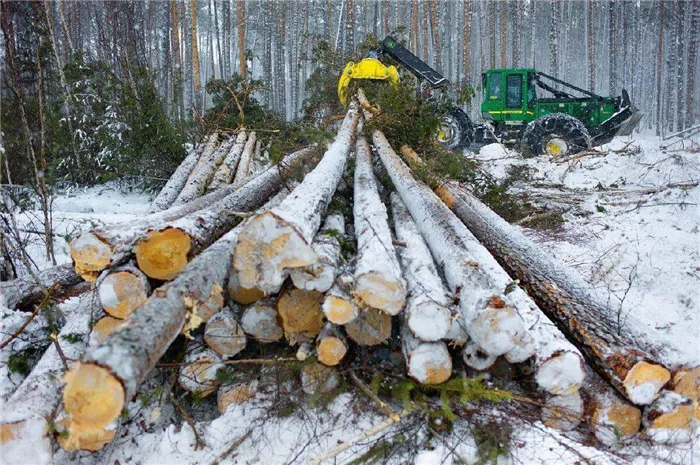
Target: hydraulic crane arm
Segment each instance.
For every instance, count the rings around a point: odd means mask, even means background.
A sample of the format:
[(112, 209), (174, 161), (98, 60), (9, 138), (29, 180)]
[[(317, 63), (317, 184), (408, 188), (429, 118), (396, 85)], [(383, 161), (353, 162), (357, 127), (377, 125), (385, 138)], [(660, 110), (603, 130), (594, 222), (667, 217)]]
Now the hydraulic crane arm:
[(388, 36), (383, 40), (379, 52), (387, 54), (396, 60), (418, 78), (425, 80), (430, 84), (432, 88), (440, 88), (449, 84), (449, 81), (437, 71), (421, 60), (398, 42), (392, 36)]

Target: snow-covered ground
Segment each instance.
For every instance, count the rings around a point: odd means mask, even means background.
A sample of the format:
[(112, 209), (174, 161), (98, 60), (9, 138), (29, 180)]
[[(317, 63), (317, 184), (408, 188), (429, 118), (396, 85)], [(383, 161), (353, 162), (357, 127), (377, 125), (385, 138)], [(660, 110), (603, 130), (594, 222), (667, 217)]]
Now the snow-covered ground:
[[(529, 173), (529, 179), (513, 185), (513, 192), (527, 192), (567, 210), (563, 227), (556, 231), (525, 230), (527, 234), (594, 284), (610, 305), (620, 308), (622, 318), (631, 312), (681, 350), (686, 361), (700, 366), (700, 264), (700, 218), (697, 211), (700, 200), (700, 151), (661, 149), (662, 142), (654, 138), (617, 139), (603, 149), (610, 152), (604, 157), (585, 157), (575, 164), (557, 164), (543, 157), (524, 161), (517, 153), (492, 144), (473, 156), (482, 160), (484, 169), (501, 180), (513, 169)], [(173, 407), (168, 403), (133, 401), (128, 408), (130, 419), (119, 426), (115, 441), (98, 454), (56, 452), (55, 464), (154, 464), (199, 463), (244, 464), (307, 463), (319, 454), (351, 440), (386, 419), (361, 395), (341, 394), (325, 409), (302, 408), (288, 417), (269, 416), (273, 394), (263, 389), (256, 400), (230, 408), (222, 417), (196, 424), (206, 448), (194, 451), (195, 437), (187, 423), (172, 425)], [(109, 185), (67, 192), (54, 198), (57, 263), (69, 262), (68, 240), (99, 223), (133, 220), (147, 210), (150, 196)], [(511, 463), (537, 464), (584, 463), (617, 463), (614, 455), (581, 444), (539, 425), (515, 431)], [(477, 460), (477, 447), (459, 423), (449, 435), (428, 441), (428, 448), (388, 459), (390, 463), (434, 464), (471, 463)], [(639, 463), (697, 463), (700, 459), (700, 440), (671, 448), (638, 444), (619, 451)], [(36, 213), (18, 218), (31, 244), (28, 251), (41, 268), (49, 266), (32, 220)], [(22, 378), (16, 374), (9, 377), (6, 365), (10, 351), (20, 347), (12, 344), (0, 353), (0, 400), (6, 400)], [(426, 423), (412, 429), (404, 424), (394, 425), (371, 439), (397, 440), (399, 436), (425, 437), (428, 433)], [(364, 439), (329, 463), (349, 463), (367, 451), (373, 441)], [(4, 340), (26, 317), (4, 309), (0, 340)], [(163, 384), (164, 376), (152, 376), (142, 390), (150, 393)], [(39, 318), (26, 329), (30, 333), (43, 323)], [(4, 463), (24, 463), (19, 455)], [(626, 153), (613, 153), (625, 147)]]

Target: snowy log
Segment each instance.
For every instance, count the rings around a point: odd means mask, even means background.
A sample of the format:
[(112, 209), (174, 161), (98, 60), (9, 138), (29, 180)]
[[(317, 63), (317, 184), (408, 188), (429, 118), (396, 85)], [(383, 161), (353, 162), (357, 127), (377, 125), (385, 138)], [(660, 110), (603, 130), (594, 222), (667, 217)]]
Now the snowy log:
[(341, 253), (340, 237), (345, 233), (344, 217), (340, 214), (329, 214), (326, 219), (321, 229), (314, 239), (312, 246), (318, 257), (318, 261), (311, 265), (290, 270), (290, 276), (295, 286), (300, 289), (326, 292), (331, 288), (339, 272)]
[(322, 307), (322, 310), (327, 320), (338, 325), (344, 325), (354, 320), (359, 315), (360, 311), (354, 300), (340, 285), (336, 283), (331, 288), (326, 294)]
[[(53, 458), (49, 426), (59, 405), (64, 369), (62, 358), (55, 346), (51, 345), (27, 377), (0, 409), (0, 446), (3, 464), (6, 457), (16, 456), (13, 451), (23, 451), (21, 456), (26, 463), (39, 464), (53, 464)], [(89, 330), (91, 296), (85, 292), (79, 298), (76, 308), (67, 316), (66, 321), (57, 338), (64, 356), (74, 360), (79, 358), (85, 349)]]
[(655, 401), (644, 409), (642, 420), (645, 435), (656, 442), (671, 444), (685, 443), (690, 442), (693, 438), (697, 423), (695, 416), (695, 408), (691, 399), (675, 392), (669, 391), (663, 391)]
[(345, 338), (337, 326), (329, 322), (327, 322), (316, 339), (316, 350), (319, 362), (327, 366), (335, 366), (339, 364), (348, 352), (348, 345)]
[(241, 155), (246, 144), (247, 134), (243, 129), (238, 134), (234, 144), (229, 151), (215, 173), (213, 178), (208, 188), (211, 190), (219, 189), (225, 185), (230, 184), (235, 174), (240, 161)]
[(186, 184), (189, 177), (197, 164), (204, 147), (200, 145), (192, 148), (188, 154), (168, 180), (157, 196), (152, 202), (147, 213), (151, 213), (164, 210), (170, 207), (175, 201)]
[(280, 296), (276, 305), (279, 319), (284, 330), (285, 336), (291, 345), (295, 345), (302, 342), (307, 342), (313, 340), (319, 333), (323, 326), (323, 313), (321, 309), (321, 305), (323, 301), (323, 294), (317, 291), (309, 291), (293, 288), (287, 288)]
[(640, 409), (631, 404), (626, 400), (598, 374), (587, 367), (585, 380), (580, 391), (585, 402), (585, 418), (591, 430), (599, 441), (606, 445), (610, 446), (633, 437), (640, 431), (642, 413)]
[(75, 272), (71, 264), (65, 264), (47, 269), (37, 274), (38, 282), (33, 277), (29, 276), (24, 277), (5, 282), (0, 282), (0, 294), (4, 300), (4, 304), (7, 308), (25, 311), (34, 311), (33, 306), (41, 302), (46, 296), (47, 291), (56, 285), (52, 293), (52, 297), (59, 297), (65, 294), (70, 293), (72, 288), (83, 282), (83, 278)]
[(467, 340), (462, 350), (462, 357), (465, 364), (474, 370), (481, 371), (488, 369), (494, 364), (498, 357), (489, 354), (482, 350), (479, 345), (470, 340)]
[(247, 140), (239, 161), (238, 166), (232, 184), (235, 189), (239, 188), (246, 183), (251, 173), (257, 137), (255, 132), (251, 132)]
[(522, 337), (524, 330), (521, 320), (514, 310), (503, 301), (504, 289), (497, 287), (479, 265), (483, 254), (475, 256), (474, 251), (481, 251), (482, 247), (466, 228), (427, 186), (415, 180), (410, 170), (395, 153), (382, 133), (376, 130), (373, 135), (374, 144), (396, 190), (412, 216), (438, 265), (444, 273), (450, 292), (460, 296), (460, 308), (462, 317), (470, 338), (489, 354), (496, 356), (501, 355), (511, 350)]
[(426, 342), (439, 340), (445, 338), (451, 328), (452, 316), (449, 306), (451, 302), (446, 289), (439, 275), (429, 250), (408, 211), (398, 195), (391, 193), (391, 200), (394, 228), (398, 240), (406, 244), (406, 247), (400, 247), (399, 252), (409, 293), (406, 308), (406, 319), (408, 327), (415, 336)]
[(320, 226), (322, 217), (337, 187), (343, 172), (351, 145), (358, 116), (355, 105), (351, 105), (338, 134), (320, 162), (278, 207), (253, 218), (242, 233), (234, 254), (234, 266), (238, 274), (239, 284), (246, 289), (257, 287), (268, 295), (278, 289), (286, 277), (289, 269), (311, 265), (317, 261), (318, 257), (311, 247), (312, 240)]
[(97, 287), (97, 293), (99, 302), (106, 313), (116, 318), (123, 319), (127, 318), (134, 310), (142, 305), (147, 299), (151, 291), (151, 287), (147, 278), (133, 263), (128, 263), (110, 271), (105, 277), (98, 280)]
[(216, 352), (224, 359), (233, 357), (243, 350), (247, 344), (247, 339), (243, 330), (236, 320), (232, 311), (227, 307), (221, 310), (207, 321), (203, 338), (207, 345)]
[[(505, 353), (506, 359), (513, 363), (519, 363), (535, 355), (535, 379), (540, 387), (551, 394), (558, 395), (570, 394), (578, 390), (584, 377), (583, 358), (578, 350), (541, 311), (533, 301), (510, 277), (494, 258), (467, 229), (463, 243), (474, 260), (479, 266), (481, 271), (495, 288), (503, 290), (503, 298), (508, 307), (516, 311), (527, 329), (511, 349)], [(402, 153), (410, 163), (422, 163), (417, 155), (409, 147), (403, 146)], [(473, 324), (482, 321), (478, 318)], [(456, 220), (453, 214), (452, 219)]]
[(564, 395), (555, 395), (548, 398), (542, 411), (542, 420), (544, 424), (556, 430), (566, 432), (574, 429), (582, 422), (584, 415), (584, 408), (583, 401), (578, 391)]
[(203, 209), (156, 228), (151, 228), (133, 249), (139, 268), (149, 277), (162, 280), (169, 280), (178, 274), (189, 261), (227, 231), (240, 222), (241, 218), (240, 212), (249, 212), (257, 208), (278, 192), (294, 167), (307, 161), (313, 154), (313, 150), (303, 150), (290, 155), (277, 165), (270, 168), (231, 195)]
[(512, 277), (518, 279), (542, 310), (577, 347), (595, 369), (633, 403), (643, 406), (651, 403), (670, 379), (670, 373), (661, 361), (673, 355), (673, 348), (659, 347), (653, 331), (635, 320), (634, 315), (626, 315), (624, 331), (617, 331), (617, 313), (600, 302), (590, 285), (575, 272), (544, 252), (533, 242), (466, 191), (451, 185), (445, 185), (437, 191), (445, 202), (491, 252)]
[(347, 336), (359, 345), (364, 346), (371, 346), (380, 344), (388, 339), (391, 335), (391, 317), (388, 313), (375, 309), (370, 308), (361, 310), (358, 316), (353, 320), (345, 325)]
[(406, 287), (393, 243), (391, 232), (389, 228), (387, 210), (379, 196), (376, 179), (373, 173), (370, 147), (364, 137), (359, 137), (356, 143), (355, 152), (354, 202), (353, 206), (355, 235), (357, 240), (357, 260), (354, 273), (355, 279), (354, 295), (363, 305), (384, 311), (391, 315), (396, 315), (403, 309), (406, 298)]
[(190, 178), (206, 161), (214, 152), (217, 148), (219, 144), (219, 134), (215, 132), (210, 135), (207, 139), (206, 142), (201, 151), (201, 154), (195, 167), (190, 175)]
[(241, 326), (246, 333), (258, 341), (264, 343), (276, 342), (280, 340), (284, 337), (284, 331), (278, 321), (278, 316), (274, 300), (269, 299), (257, 302), (247, 308), (243, 313), (241, 319)]
[(182, 190), (173, 204), (173, 206), (182, 205), (191, 201), (204, 194), (216, 171), (223, 161), (235, 141), (230, 137), (209, 155), (203, 153), (198, 165), (189, 178)]
[(404, 321), (401, 328), (401, 340), (403, 352), (407, 367), (408, 374), (414, 379), (422, 384), (439, 384), (448, 380), (452, 373), (452, 359), (447, 349), (446, 345), (443, 341), (435, 342), (424, 342), (414, 336)]
[(696, 420), (700, 421), (700, 367), (694, 367), (696, 368), (685, 370), (681, 370), (675, 373), (671, 385), (673, 391), (686, 397), (692, 400), (694, 404)]
[(201, 398), (207, 397), (218, 389), (219, 385), (217, 378), (217, 371), (225, 366), (218, 354), (212, 350), (203, 346), (198, 346), (187, 353), (184, 358), (184, 364), (180, 369), (178, 375), (178, 384), (185, 390), (198, 395)]

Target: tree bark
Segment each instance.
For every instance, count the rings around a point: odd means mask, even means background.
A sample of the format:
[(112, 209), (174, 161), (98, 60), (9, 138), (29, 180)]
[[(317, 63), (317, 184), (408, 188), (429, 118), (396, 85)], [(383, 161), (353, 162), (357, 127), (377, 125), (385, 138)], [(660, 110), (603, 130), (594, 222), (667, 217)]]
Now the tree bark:
[(628, 315), (623, 328), (620, 323), (618, 313), (602, 304), (595, 296), (589, 284), (574, 272), (540, 250), (538, 246), (465, 191), (450, 187), (442, 187), (438, 193), (446, 203), (492, 253), (503, 267), (514, 277), (518, 279), (541, 309), (578, 348), (588, 361), (598, 372), (632, 402), (641, 405), (647, 405), (653, 401), (670, 378), (670, 372), (663, 365), (662, 360), (675, 352), (673, 348), (658, 346), (657, 340), (648, 328), (638, 323), (632, 315)]
[(357, 260), (354, 274), (355, 282), (354, 296), (363, 305), (381, 310), (391, 315), (396, 315), (403, 309), (406, 298), (406, 287), (393, 243), (386, 208), (380, 199), (375, 178), (373, 173), (370, 148), (364, 137), (359, 137), (355, 149), (354, 215), (354, 227), (357, 240)]
[(452, 313), (449, 308), (451, 300), (437, 270), (429, 250), (408, 211), (398, 195), (391, 193), (392, 215), (397, 239), (406, 244), (406, 247), (400, 247), (399, 252), (408, 288), (409, 295), (406, 308), (406, 324), (414, 335), (425, 342), (441, 340), (446, 337), (450, 329), (452, 321)]
[(218, 189), (227, 184), (231, 183), (236, 173), (237, 168), (247, 140), (247, 133), (242, 129), (237, 136), (235, 143), (217, 170), (212, 181), (209, 186), (210, 190)]
[(187, 183), (191, 174), (198, 162), (203, 149), (203, 145), (193, 148), (181, 163), (151, 204), (147, 213), (152, 213), (164, 210), (172, 206), (175, 201), (178, 197)]
[(240, 188), (248, 180), (253, 161), (255, 144), (256, 144), (257, 137), (255, 132), (251, 132), (247, 140), (239, 161), (237, 170), (233, 182), (234, 188)]
[(340, 131), (322, 159), (314, 170), (306, 176), (301, 184), (276, 208), (255, 217), (247, 224), (234, 253), (234, 266), (237, 272), (240, 286), (248, 289), (257, 287), (268, 295), (278, 291), (288, 274), (288, 269), (307, 266), (317, 261), (317, 255), (310, 246), (314, 236), (320, 226), (321, 218), (339, 183), (346, 163), (347, 155), (350, 149), (358, 114), (355, 104), (351, 104)]
[(37, 274), (38, 281), (31, 276), (19, 278), (14, 280), (0, 283), (0, 293), (4, 298), (4, 305), (8, 308), (23, 311), (34, 311), (33, 307), (45, 298), (49, 289), (54, 289), (51, 293), (53, 299), (73, 293), (75, 287), (84, 282), (82, 277), (76, 273), (71, 264), (65, 264), (46, 269)]
[(345, 226), (343, 214), (329, 214), (326, 219), (319, 233), (315, 236), (312, 247), (319, 258), (317, 263), (301, 268), (295, 268), (290, 272), (290, 276), (295, 286), (300, 289), (326, 292), (332, 287), (338, 274), (341, 256), (341, 247), (339, 237), (345, 234)]
[(496, 356), (504, 354), (513, 348), (523, 336), (524, 329), (519, 316), (504, 300), (504, 290), (498, 288), (480, 265), (489, 255), (461, 222), (449, 210), (429, 188), (414, 179), (409, 169), (394, 152), (383, 134), (376, 130), (373, 135), (375, 146), (396, 190), (414, 219), (436, 262), (443, 272), (451, 293), (459, 295), (462, 318), (470, 337), (488, 353)]

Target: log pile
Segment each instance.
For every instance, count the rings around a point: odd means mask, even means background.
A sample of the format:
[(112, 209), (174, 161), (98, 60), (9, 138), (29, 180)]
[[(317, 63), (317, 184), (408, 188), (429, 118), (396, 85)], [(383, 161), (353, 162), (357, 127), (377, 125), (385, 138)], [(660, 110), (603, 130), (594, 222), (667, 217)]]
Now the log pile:
[[(698, 416), (698, 370), (664, 365), (659, 351), (641, 334), (616, 337), (599, 333), (610, 330), (604, 318), (593, 323), (587, 294), (576, 293), (551, 276), (561, 271), (522, 250), (522, 242), (467, 193), (450, 184), (434, 192), (414, 176), (409, 166), (421, 161), (407, 146), (398, 155), (380, 130), (363, 136), (361, 120), (371, 117), (371, 105), (361, 99), (351, 104), (332, 143), (324, 150), (312, 146), (287, 155), (278, 165), (266, 166), (263, 145), (254, 132), (243, 131), (220, 142), (216, 133), (190, 152), (154, 202), (148, 215), (130, 224), (99, 226), (72, 241), (73, 268), (60, 267), (40, 284), (94, 282), (96, 308), (104, 315), (93, 327), (88, 347), (76, 347), (75, 362), (65, 376), (60, 417), (55, 416), (60, 397), (58, 383), (44, 383), (40, 394), (56, 402), (2, 425), (3, 443), (17, 440), (21, 421), (61, 421), (63, 448), (94, 450), (110, 442), (114, 423), (176, 339), (187, 340), (187, 351), (175, 378), (179, 387), (202, 398), (214, 394), (222, 414), (230, 404), (248, 401), (257, 394), (258, 381), (222, 386), (216, 373), (255, 344), (287, 345), (303, 364), (299, 374), (304, 393), (330, 392), (340, 384), (342, 368), (354, 363), (355, 355), (386, 345), (403, 357), (405, 373), (417, 383), (431, 385), (447, 382), (458, 368), (473, 373), (488, 371), (500, 363), (511, 364), (530, 377), (533, 395), (541, 401), (543, 423), (566, 432), (586, 423), (598, 441), (610, 445), (635, 436), (643, 426), (645, 436), (660, 442), (688, 439)], [(39, 292), (37, 286), (11, 301), (15, 307), (29, 306)], [(378, 163), (392, 184), (384, 187), (374, 173)], [(46, 353), (48, 369), (56, 371), (56, 355)], [(290, 179), (300, 170), (307, 173), (300, 181)]]

